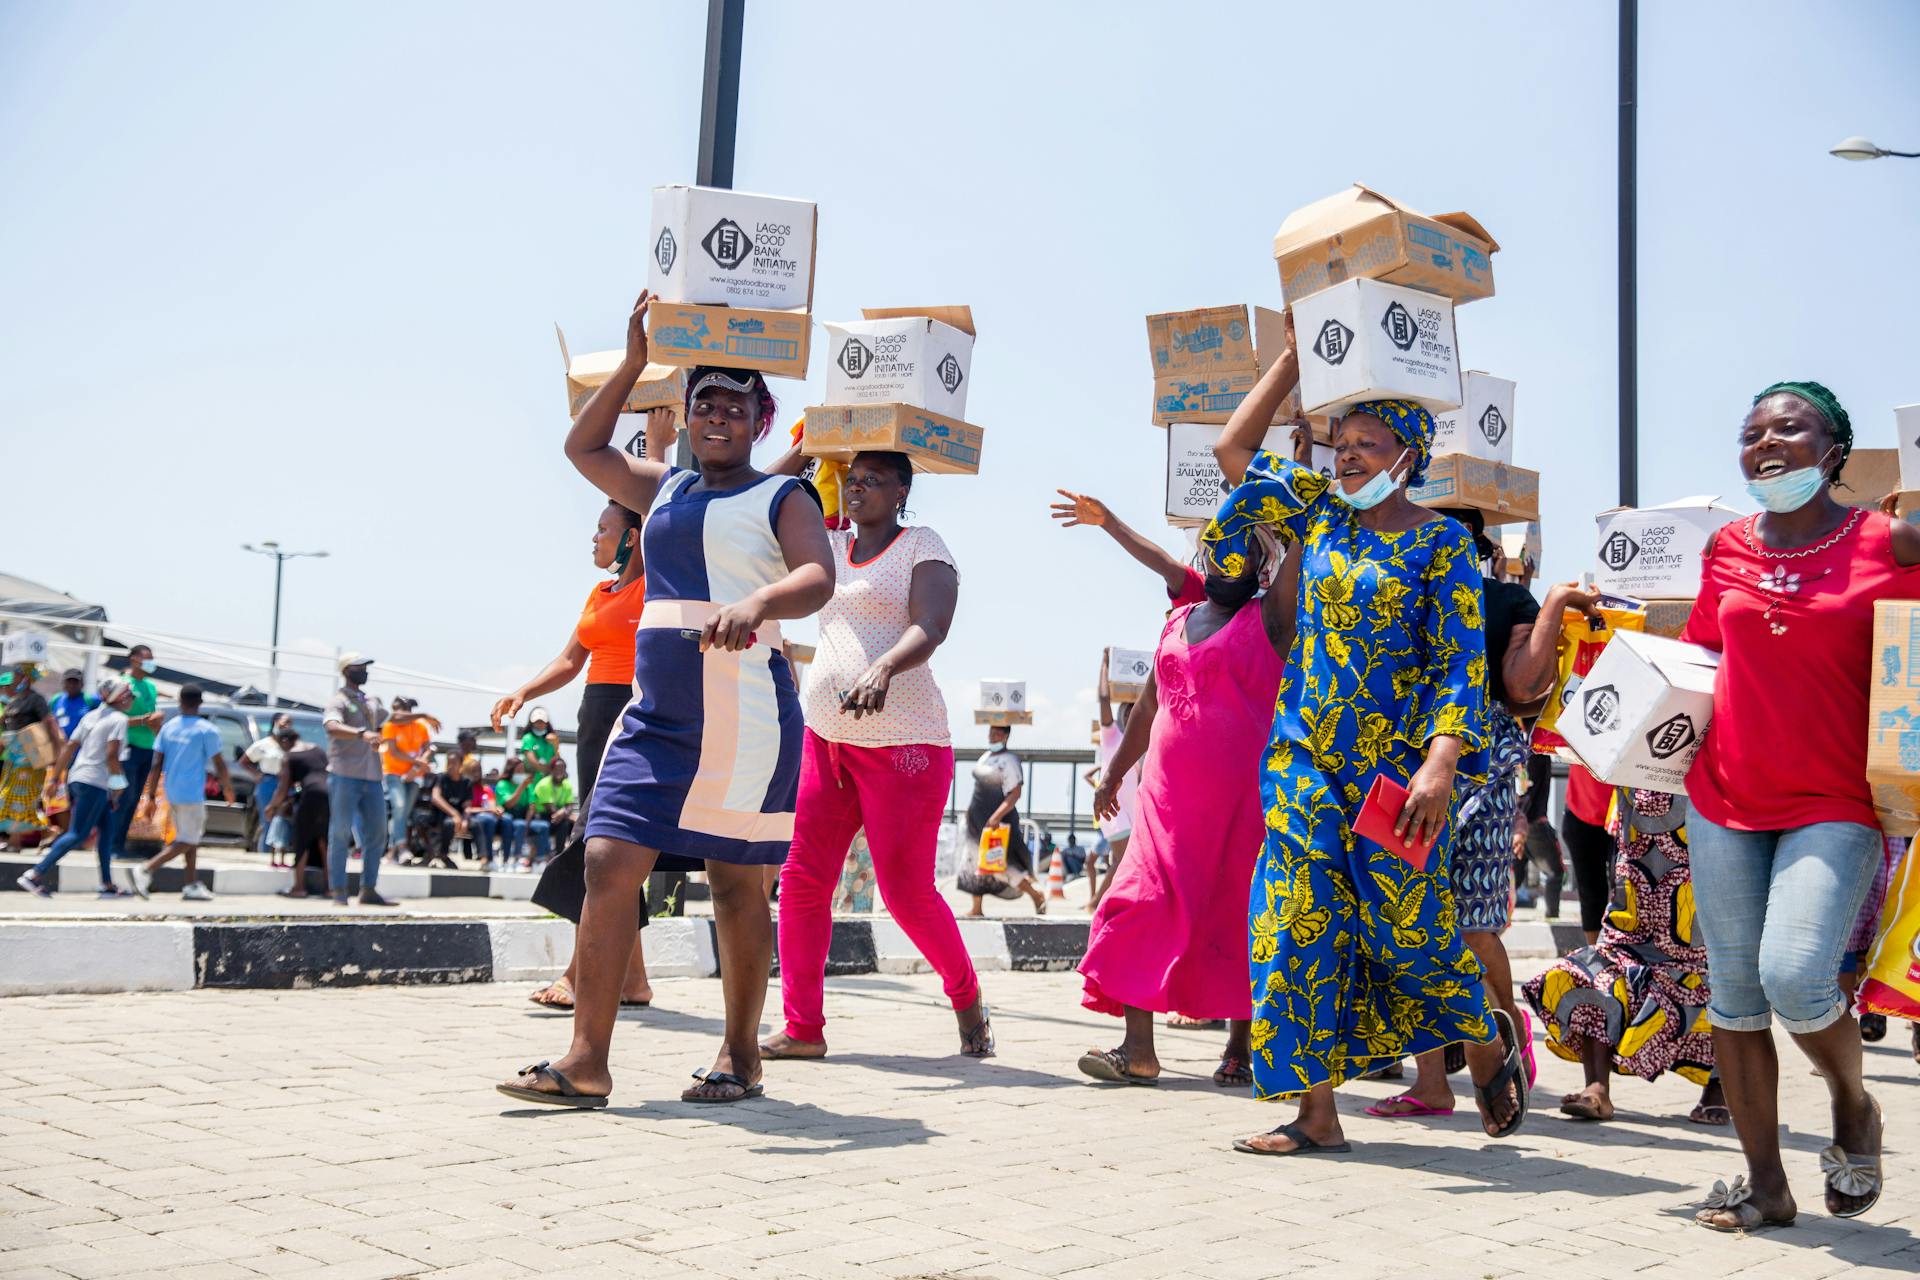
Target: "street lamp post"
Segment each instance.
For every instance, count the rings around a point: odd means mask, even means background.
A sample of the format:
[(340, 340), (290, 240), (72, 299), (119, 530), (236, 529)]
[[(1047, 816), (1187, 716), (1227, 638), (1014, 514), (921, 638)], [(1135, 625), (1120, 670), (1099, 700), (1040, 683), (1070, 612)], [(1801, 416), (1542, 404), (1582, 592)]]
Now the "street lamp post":
[(251, 553), (271, 556), (275, 561), (274, 603), (271, 639), (269, 677), (269, 703), (278, 706), (278, 648), (279, 644), (284, 563), (292, 558), (326, 558), (329, 554), (326, 550), (289, 552), (282, 550), (278, 541), (266, 540), (259, 544), (243, 544), (243, 550)]
[(1844, 139), (1830, 150), (1830, 155), (1852, 161), (1866, 161), (1885, 157), (1920, 158), (1920, 152), (1905, 152), (1881, 148), (1864, 137), (1855, 136)]

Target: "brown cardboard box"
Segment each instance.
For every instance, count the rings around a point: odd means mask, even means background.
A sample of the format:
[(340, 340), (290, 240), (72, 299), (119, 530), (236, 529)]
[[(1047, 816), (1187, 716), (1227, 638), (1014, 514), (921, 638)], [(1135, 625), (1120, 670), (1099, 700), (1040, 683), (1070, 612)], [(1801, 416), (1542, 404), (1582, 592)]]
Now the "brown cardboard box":
[(1695, 604), (1694, 600), (1650, 600), (1646, 603), (1646, 615), (1645, 630), (1648, 633), (1678, 640), (1684, 630)]
[(805, 455), (845, 462), (862, 450), (885, 450), (906, 453), (917, 471), (950, 474), (978, 474), (983, 438), (981, 428), (910, 405), (880, 404), (855, 406), (816, 406), (806, 408), (802, 451)]
[(1451, 454), (1432, 459), (1423, 484), (1408, 491), (1409, 499), (1428, 508), (1472, 508), (1480, 511), (1488, 525), (1539, 520), (1539, 473), (1462, 454)]
[[(1155, 376), (1152, 422), (1164, 426), (1175, 422), (1224, 425), (1257, 382), (1263, 369), (1285, 348), (1284, 314), (1265, 308), (1236, 305), (1154, 314), (1147, 317), (1151, 360)], [(1290, 420), (1299, 412), (1298, 391), (1289, 395), (1271, 421), (1278, 423)]]
[(1881, 600), (1875, 603), (1874, 657), (1869, 679), (1868, 752), (1866, 774), (1885, 833), (1891, 835), (1910, 835), (1920, 828), (1920, 665), (1920, 600)]
[(1494, 289), (1490, 255), (1500, 247), (1476, 220), (1463, 212), (1428, 217), (1361, 184), (1299, 209), (1287, 217), (1273, 240), (1284, 296), (1288, 303), (1353, 278), (1369, 277), (1445, 296), (1459, 303), (1492, 296)]
[(1920, 508), (1920, 492), (1902, 492), (1899, 451), (1895, 449), (1854, 449), (1842, 470), (1842, 485), (1833, 489), (1834, 499), (1844, 505), (1878, 511), (1882, 499), (1896, 492), (1900, 494), (1899, 515), (1904, 518)]
[(974, 721), (975, 725), (998, 726), (1029, 725), (1033, 723), (1033, 713), (1029, 711), (996, 711), (974, 710)]
[[(556, 323), (556, 333), (563, 356), (570, 416), (577, 416), (594, 391), (606, 382), (624, 359), (624, 350), (586, 353), (577, 358), (571, 357), (563, 331)], [(677, 422), (684, 417), (686, 382), (685, 369), (649, 362), (621, 408), (624, 413), (642, 413), (654, 408), (672, 408)]]
[(649, 311), (650, 356), (655, 363), (680, 366), (714, 365), (733, 368), (756, 369), (771, 376), (806, 378), (810, 351), (810, 314), (806, 309), (769, 310), (655, 301)]

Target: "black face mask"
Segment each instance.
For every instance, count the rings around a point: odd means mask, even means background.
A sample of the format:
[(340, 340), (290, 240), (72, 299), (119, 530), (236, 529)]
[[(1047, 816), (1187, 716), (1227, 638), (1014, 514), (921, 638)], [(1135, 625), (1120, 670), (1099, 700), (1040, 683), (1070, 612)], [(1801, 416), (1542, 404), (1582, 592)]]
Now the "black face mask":
[(1202, 586), (1207, 599), (1217, 607), (1230, 611), (1238, 609), (1250, 601), (1258, 591), (1258, 575), (1248, 574), (1243, 577), (1216, 583), (1215, 579), (1207, 579)]
[(345, 673), (345, 682), (356, 688), (364, 687), (368, 680), (369, 676), (365, 671), (358, 671), (351, 669)]

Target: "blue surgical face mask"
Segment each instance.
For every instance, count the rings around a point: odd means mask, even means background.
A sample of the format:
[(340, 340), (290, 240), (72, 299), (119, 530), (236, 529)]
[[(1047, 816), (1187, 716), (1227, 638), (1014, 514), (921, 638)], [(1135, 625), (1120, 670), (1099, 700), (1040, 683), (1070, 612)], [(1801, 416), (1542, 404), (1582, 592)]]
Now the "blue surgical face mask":
[(1751, 480), (1746, 484), (1749, 495), (1768, 512), (1784, 514), (1800, 509), (1815, 497), (1827, 481), (1824, 457), (1819, 464)]
[(1404, 450), (1394, 462), (1371, 478), (1359, 491), (1351, 493), (1346, 492), (1337, 476), (1332, 487), (1333, 495), (1352, 508), (1362, 511), (1372, 509), (1381, 503), (1399, 487), (1400, 483), (1393, 470), (1408, 456), (1408, 450)]

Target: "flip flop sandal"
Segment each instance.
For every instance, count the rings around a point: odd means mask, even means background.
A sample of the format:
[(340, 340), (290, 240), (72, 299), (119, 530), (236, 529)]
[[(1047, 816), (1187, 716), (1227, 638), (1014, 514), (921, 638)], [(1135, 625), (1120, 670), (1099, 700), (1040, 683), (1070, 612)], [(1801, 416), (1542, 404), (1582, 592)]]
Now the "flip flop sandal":
[(1247, 1139), (1234, 1139), (1233, 1149), (1243, 1153), (1266, 1156), (1283, 1156), (1349, 1153), (1352, 1145), (1344, 1141), (1334, 1144), (1321, 1144), (1312, 1139), (1296, 1124), (1288, 1123), (1270, 1131), (1270, 1135), (1285, 1136), (1296, 1144), (1293, 1148), (1283, 1151), (1266, 1149), (1254, 1146)]
[(1104, 1051), (1089, 1051), (1078, 1060), (1078, 1067), (1083, 1073), (1097, 1080), (1137, 1086), (1156, 1086), (1159, 1082), (1158, 1077), (1147, 1077), (1130, 1073), (1128, 1056), (1120, 1048)]
[[(1447, 1117), (1455, 1114), (1455, 1107), (1437, 1108), (1425, 1103), (1410, 1093), (1403, 1093), (1377, 1102), (1365, 1108), (1365, 1114), (1378, 1118), (1400, 1119), (1404, 1118)], [(1406, 1104), (1411, 1108), (1407, 1110), (1385, 1110), (1396, 1104)]]
[[(1828, 1198), (1827, 1211), (1835, 1217), (1848, 1219), (1861, 1216), (1876, 1205), (1883, 1191), (1884, 1179), (1881, 1155), (1852, 1155), (1836, 1143), (1823, 1150), (1818, 1158)], [(1835, 1194), (1861, 1199), (1857, 1206), (1844, 1211), (1833, 1208), (1831, 1197)], [(1870, 1099), (1881, 1134), (1884, 1146), (1884, 1120), (1877, 1100)]]
[(1508, 1052), (1495, 1079), (1484, 1087), (1474, 1085), (1475, 1091), (1488, 1117), (1494, 1114), (1496, 1103), (1511, 1091), (1517, 1103), (1513, 1114), (1489, 1136), (1498, 1139), (1509, 1137), (1521, 1127), (1529, 1109), (1530, 1091), (1524, 1077), (1524, 1068), (1517, 1032), (1506, 1010), (1497, 1009), (1491, 1014)]
[(1221, 1059), (1219, 1066), (1212, 1075), (1213, 1083), (1223, 1088), (1252, 1086), (1253, 1076), (1250, 1060), (1234, 1054), (1224, 1054)]
[(543, 1007), (565, 1009), (571, 1010), (573, 1006), (570, 990), (566, 993), (568, 997), (564, 1003), (551, 997), (559, 983), (555, 983), (529, 994), (529, 1001)]
[(703, 1095), (698, 1092), (700, 1086), (684, 1091), (680, 1098), (683, 1102), (703, 1104), (731, 1104), (764, 1095), (764, 1085), (757, 1083), (750, 1083), (738, 1074), (701, 1069), (692, 1073), (693, 1078), (706, 1084), (729, 1088), (737, 1088), (743, 1091), (736, 1095), (719, 1097)]
[[(805, 1054), (771, 1049), (768, 1044), (762, 1044), (759, 1049), (763, 1059), (779, 1061), (822, 1061), (828, 1056), (824, 1051), (818, 1054)], [(824, 1041), (821, 1046), (824, 1050)]]
[[(1718, 1179), (1693, 1220), (1695, 1224), (1716, 1232), (1731, 1234), (1751, 1233), (1793, 1226), (1793, 1219), (1767, 1219), (1751, 1201), (1752, 1190), (1744, 1175), (1737, 1175), (1731, 1186)], [(1713, 1214), (1732, 1213), (1736, 1221), (1730, 1224), (1713, 1221)]]
[(624, 1008), (634, 1008), (645, 1009), (651, 1007), (651, 1000), (623, 1000), (619, 1001), (619, 1007)]
[(1519, 1027), (1520, 1039), (1529, 1088), (1534, 1087), (1537, 1083), (1537, 1067), (1533, 1043), (1531, 1018), (1527, 1011), (1521, 1010), (1519, 1014), (1520, 1022)]
[(1886, 1015), (1877, 1013), (1861, 1013), (1858, 1020), (1862, 1042), (1877, 1043), (1885, 1039), (1888, 1027)]
[(1730, 1109), (1724, 1105), (1700, 1104), (1693, 1108), (1688, 1117), (1689, 1122), (1705, 1126), (1718, 1127), (1729, 1125), (1731, 1121)]
[(523, 1101), (544, 1105), (574, 1108), (600, 1108), (608, 1105), (608, 1096), (585, 1094), (576, 1089), (566, 1077), (550, 1066), (548, 1062), (542, 1061), (523, 1070), (521, 1076), (546, 1077), (554, 1083), (559, 1092), (550, 1092), (517, 1085), (500, 1084), (495, 1087), (499, 1093)]
[(1181, 1014), (1171, 1014), (1166, 1020), (1165, 1025), (1170, 1029), (1200, 1031), (1222, 1029), (1225, 1024), (1225, 1019), (1212, 1019), (1196, 1018)]
[(983, 996), (979, 1002), (981, 1021), (976, 1027), (961, 1032), (961, 1052), (963, 1056), (979, 1059), (994, 1057), (996, 1052), (995, 1039), (991, 1028), (989, 1008)]

